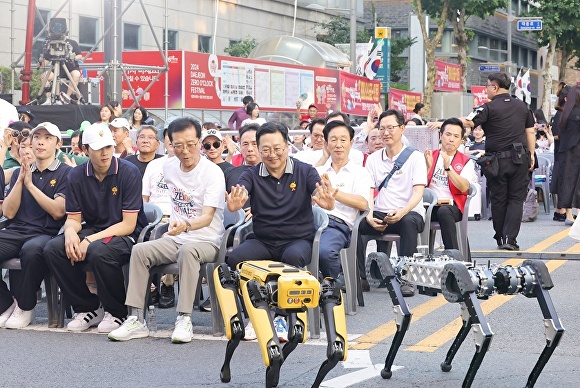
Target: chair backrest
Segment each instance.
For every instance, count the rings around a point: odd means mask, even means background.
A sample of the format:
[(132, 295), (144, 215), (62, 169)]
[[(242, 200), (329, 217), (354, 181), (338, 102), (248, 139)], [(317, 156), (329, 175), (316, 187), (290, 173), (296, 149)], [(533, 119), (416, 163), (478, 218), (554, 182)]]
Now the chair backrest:
[(323, 228), (324, 228), (328, 225), (329, 221), (327, 213), (324, 210), (317, 206), (313, 206), (313, 212), (315, 229), (318, 230), (322, 227)]
[(234, 225), (239, 226), (244, 221), (245, 217), (245, 212), (241, 209), (237, 211), (233, 212), (228, 210), (226, 205), (224, 209), (223, 224), (226, 229), (229, 227)]
[(423, 231), (419, 235), (421, 245), (425, 245), (429, 243), (430, 228), (431, 222), (431, 218), (433, 209), (436, 204), (438, 199), (436, 193), (432, 190), (428, 188), (425, 188), (423, 194), (423, 204), (426, 208), (425, 217), (425, 225)]
[(158, 224), (161, 220), (163, 216), (163, 213), (161, 209), (156, 205), (148, 202), (144, 202), (143, 204), (143, 208), (147, 218), (149, 224)]

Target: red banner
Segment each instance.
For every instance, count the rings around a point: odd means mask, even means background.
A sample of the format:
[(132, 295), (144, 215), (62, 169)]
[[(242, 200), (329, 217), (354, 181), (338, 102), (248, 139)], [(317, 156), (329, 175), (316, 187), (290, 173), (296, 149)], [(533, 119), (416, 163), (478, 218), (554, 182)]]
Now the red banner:
[(486, 86), (478, 86), (472, 85), (471, 87), (471, 91), (474, 97), (473, 106), (474, 108), (479, 106), (489, 101), (487, 93), (487, 89)]
[(415, 104), (422, 101), (422, 93), (412, 92), (395, 89), (391, 87), (388, 100), (388, 105), (390, 109), (396, 109), (402, 112), (406, 120), (411, 119), (414, 114), (413, 109), (415, 108)]
[(341, 103), (340, 110), (345, 113), (363, 116), (367, 115), (372, 106), (380, 100), (381, 82), (377, 80), (372, 80), (341, 71), (340, 74), (340, 89)]
[(437, 60), (435, 60), (436, 73), (436, 77), (434, 89), (440, 91), (461, 92), (461, 66), (456, 64), (449, 63)]

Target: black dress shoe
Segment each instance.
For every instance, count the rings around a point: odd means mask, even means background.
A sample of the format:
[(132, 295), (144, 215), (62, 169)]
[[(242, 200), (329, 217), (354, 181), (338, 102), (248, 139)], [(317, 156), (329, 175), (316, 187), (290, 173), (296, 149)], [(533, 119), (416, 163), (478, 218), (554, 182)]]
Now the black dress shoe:
[(413, 285), (405, 282), (401, 284), (401, 290), (403, 297), (411, 297), (415, 295), (415, 290)]
[(200, 311), (207, 312), (211, 312), (211, 302), (209, 297), (199, 306)]
[(502, 245), (500, 248), (504, 250), (513, 251), (519, 251), (520, 249), (519, 245), (513, 240), (508, 240), (508, 242)]
[(175, 304), (175, 295), (174, 286), (166, 286), (165, 284), (161, 284), (161, 292), (160, 290), (161, 295), (159, 299), (159, 308), (160, 308), (164, 309), (173, 307)]
[(481, 219), (481, 215), (479, 214), (475, 214), (474, 216), (474, 220), (476, 221), (480, 221)]

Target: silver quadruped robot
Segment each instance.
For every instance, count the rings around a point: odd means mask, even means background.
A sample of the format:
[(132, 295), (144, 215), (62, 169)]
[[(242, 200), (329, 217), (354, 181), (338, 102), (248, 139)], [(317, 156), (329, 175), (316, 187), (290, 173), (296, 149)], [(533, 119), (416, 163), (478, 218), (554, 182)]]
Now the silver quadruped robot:
[(397, 352), (408, 329), (412, 315), (402, 295), (399, 279), (417, 285), (419, 293), (430, 295), (442, 294), (449, 303), (460, 303), (463, 324), (440, 367), (443, 372), (451, 371), (451, 362), (470, 330), (474, 332), (476, 350), (462, 384), (464, 388), (470, 387), (490, 345), (493, 335), (479, 304), (479, 299), (486, 299), (494, 293), (508, 295), (521, 294), (529, 298), (536, 298), (543, 313), (546, 344), (527, 381), (525, 388), (533, 387), (541, 372), (559, 343), (564, 331), (548, 292), (553, 286), (550, 274), (545, 264), (538, 260), (525, 260), (520, 266), (498, 265), (479, 266), (474, 263), (459, 261), (461, 253), (455, 250), (449, 250), (438, 256), (426, 256), (417, 253), (413, 258), (389, 258), (385, 253), (371, 253), (367, 260), (375, 260), (381, 263), (384, 280), (393, 304), (397, 329), (387, 356), (381, 375), (385, 380), (392, 377), (391, 369)]

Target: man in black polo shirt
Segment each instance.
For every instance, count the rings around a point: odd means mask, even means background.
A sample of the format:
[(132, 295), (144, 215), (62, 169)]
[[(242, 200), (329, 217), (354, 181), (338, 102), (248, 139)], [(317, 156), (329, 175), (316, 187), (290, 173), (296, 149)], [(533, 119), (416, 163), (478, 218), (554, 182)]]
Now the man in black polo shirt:
[[(317, 171), (310, 165), (288, 157), (288, 130), (282, 123), (270, 122), (261, 125), (256, 135), (257, 146), (262, 158), (262, 162), (242, 173), (238, 183), (227, 196), (227, 206), (230, 211), (236, 211), (242, 208), (249, 196), (253, 222), (253, 233), (241, 244), (230, 253), (226, 261), (230, 268), (235, 268), (240, 263), (247, 260), (274, 260), (298, 267), (303, 267), (310, 263), (312, 247), (315, 232), (312, 208), (312, 200), (325, 209), (333, 209), (335, 204), (334, 195), (328, 184), (322, 184)], [(276, 321), (276, 331), (281, 335)]]
[[(45, 122), (34, 128), (31, 132), (32, 150), (36, 159), (32, 164), (27, 160), (22, 160), (22, 166), (13, 173), (8, 194), (2, 205), (3, 214), (11, 221), (6, 229), (0, 230), (0, 262), (19, 257), (22, 267), (22, 271), (11, 271), (10, 284), (12, 295), (4, 282), (0, 280), (0, 323), (0, 327), (13, 328), (22, 328), (28, 326), (34, 319), (34, 308), (37, 302), (37, 291), (48, 270), (43, 254), (44, 247), (51, 238), (56, 235), (64, 222), (65, 208), (65, 193), (67, 177), (70, 167), (61, 163), (54, 157), (61, 144), (61, 133), (55, 125)], [(0, 174), (2, 183), (2, 194), (4, 187), (4, 174)]]
[(533, 170), (534, 162), (535, 136), (533, 115), (525, 103), (508, 94), (512, 79), (505, 73), (493, 73), (488, 76), (487, 86), (487, 93), (490, 101), (486, 103), (477, 111), (475, 117), (462, 118), (464, 124), (473, 128), (481, 124), (486, 135), (485, 150), (487, 155), (494, 154), (498, 157), (499, 172), (496, 177), (487, 175), (487, 185), (490, 190), (492, 216), (495, 233), (494, 237), (497, 242), (498, 248), (508, 250), (520, 250), (516, 240), (519, 233), (525, 199), (530, 178), (529, 171)]
[[(129, 162), (113, 157), (115, 143), (110, 130), (103, 124), (93, 124), (84, 131), (82, 136), (83, 150), (89, 157), (89, 161), (75, 168), (69, 173), (66, 207), (67, 218), (64, 227), (64, 234), (55, 238), (48, 243), (44, 251), (45, 257), (66, 299), (72, 306), (76, 313), (66, 329), (73, 331), (82, 331), (97, 324), (99, 332), (107, 333), (119, 327), (127, 316), (124, 281), (122, 266), (129, 261), (132, 248), (141, 230), (148, 223), (142, 205), (142, 179), (137, 167)], [(98, 296), (90, 292), (85, 281), (85, 263), (90, 263), (95, 276), (98, 292)], [(81, 220), (86, 223), (81, 226)]]

